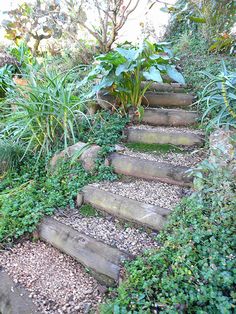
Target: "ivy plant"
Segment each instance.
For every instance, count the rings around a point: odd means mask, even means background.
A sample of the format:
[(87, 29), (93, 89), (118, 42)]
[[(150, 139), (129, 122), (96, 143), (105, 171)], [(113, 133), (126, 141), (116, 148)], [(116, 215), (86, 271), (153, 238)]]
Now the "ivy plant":
[[(93, 88), (91, 93), (88, 95), (91, 97), (95, 95), (100, 91), (105, 89), (110, 95), (114, 96), (118, 105), (122, 112), (127, 112), (132, 106), (140, 118), (143, 112), (142, 101), (145, 93), (153, 82), (163, 83), (163, 75), (168, 75), (170, 78), (179, 83), (184, 84), (185, 82), (182, 74), (177, 71), (173, 63), (175, 59), (169, 48), (169, 43), (159, 43), (153, 44), (146, 40), (138, 46), (134, 46), (129, 43), (124, 44), (111, 51), (106, 54), (102, 54), (95, 58), (95, 65), (83, 82), (84, 83), (91, 80), (98, 82)], [(142, 84), (143, 80), (147, 83)]]

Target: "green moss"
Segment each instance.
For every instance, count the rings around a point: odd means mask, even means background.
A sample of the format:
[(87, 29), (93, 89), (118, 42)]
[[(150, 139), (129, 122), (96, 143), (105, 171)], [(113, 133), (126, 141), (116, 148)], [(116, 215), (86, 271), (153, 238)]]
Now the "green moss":
[(147, 152), (157, 154), (162, 154), (171, 153), (169, 152), (179, 153), (183, 152), (183, 149), (170, 144), (155, 144), (137, 143), (127, 143), (126, 146), (130, 149), (135, 150), (133, 151)]
[(100, 213), (94, 208), (90, 205), (88, 204), (84, 204), (86, 205), (81, 206), (79, 210), (80, 214), (83, 216), (87, 217), (91, 217), (100, 216)]

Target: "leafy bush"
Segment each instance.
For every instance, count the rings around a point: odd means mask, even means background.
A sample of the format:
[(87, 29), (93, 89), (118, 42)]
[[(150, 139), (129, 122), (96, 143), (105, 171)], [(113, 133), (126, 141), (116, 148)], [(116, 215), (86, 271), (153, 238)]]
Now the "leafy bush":
[(158, 240), (163, 244), (161, 248), (155, 251), (150, 251), (127, 265), (127, 272), (125, 280), (118, 289), (118, 295), (113, 301), (102, 308), (102, 313), (208, 313), (220, 313), (229, 314), (234, 312), (236, 304), (235, 283), (235, 271), (236, 267), (235, 252), (236, 236), (235, 232), (236, 184), (233, 172), (235, 165), (227, 166), (220, 166), (204, 161), (195, 172), (195, 187), (197, 191), (190, 197), (186, 199), (173, 211), (166, 227), (158, 236)]
[(174, 34), (178, 34), (178, 38), (182, 34), (187, 30), (192, 31), (196, 34), (198, 34), (206, 40), (208, 44), (208, 47), (212, 45), (212, 41), (216, 38), (220, 36), (221, 33), (229, 34), (234, 24), (235, 20), (234, 18), (235, 14), (235, 0), (179, 0), (173, 5), (165, 5), (164, 11), (171, 13), (170, 27), (168, 28), (168, 32), (171, 37)]
[(206, 86), (203, 91), (200, 100), (199, 99), (200, 108), (203, 112), (202, 120), (206, 125), (207, 129), (223, 126), (227, 128), (232, 127), (236, 127), (236, 72), (231, 72), (227, 70), (224, 63), (222, 65), (222, 72), (216, 76), (206, 73), (206, 74), (210, 81)]
[[(162, 77), (165, 73), (174, 80), (180, 83), (184, 83), (184, 78), (175, 68), (172, 63), (174, 59), (168, 47), (168, 43), (152, 44), (145, 40), (139, 47), (132, 46), (131, 44), (125, 44), (104, 55), (103, 54), (95, 58), (97, 64), (89, 74), (85, 81), (91, 80), (100, 79), (99, 84), (95, 85), (90, 96), (92, 96), (103, 89), (107, 89), (109, 93), (116, 98), (123, 112), (127, 112), (130, 107), (133, 107), (138, 113), (140, 117), (143, 111), (141, 104), (142, 99), (146, 91), (152, 82), (164, 82)], [(141, 82), (145, 80), (151, 82), (142, 86)]]

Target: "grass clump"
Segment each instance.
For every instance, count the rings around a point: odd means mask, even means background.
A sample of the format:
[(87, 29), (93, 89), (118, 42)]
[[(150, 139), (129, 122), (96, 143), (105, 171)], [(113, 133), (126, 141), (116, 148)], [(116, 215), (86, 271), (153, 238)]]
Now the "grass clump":
[(100, 216), (99, 212), (93, 207), (89, 204), (85, 204), (83, 205), (79, 208), (79, 212), (82, 216), (87, 217), (95, 217)]

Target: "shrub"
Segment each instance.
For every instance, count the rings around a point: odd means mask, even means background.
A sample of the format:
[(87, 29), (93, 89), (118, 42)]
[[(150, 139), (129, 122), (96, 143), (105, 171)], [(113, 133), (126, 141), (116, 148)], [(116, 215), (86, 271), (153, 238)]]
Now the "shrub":
[(184, 200), (173, 212), (166, 227), (158, 236), (158, 240), (163, 244), (161, 248), (155, 251), (150, 251), (127, 265), (127, 271), (125, 280), (118, 289), (118, 294), (116, 298), (102, 308), (101, 313), (215, 313), (229, 314), (234, 312), (236, 304), (235, 283), (235, 273), (236, 265), (235, 254), (236, 236), (235, 232), (236, 184), (233, 174), (233, 166), (220, 166), (204, 161), (195, 172), (195, 182), (196, 192), (190, 197)]
[[(143, 109), (141, 105), (144, 94), (152, 82), (163, 82), (162, 76), (166, 74), (172, 79), (180, 83), (184, 83), (184, 78), (176, 69), (172, 62), (174, 59), (168, 47), (168, 43), (152, 44), (146, 40), (138, 47), (133, 46), (130, 44), (124, 44), (111, 51), (106, 54), (101, 55), (95, 58), (96, 62), (97, 63), (84, 82), (91, 80), (99, 80), (100, 82), (94, 86), (93, 90), (90, 96), (93, 96), (101, 90), (105, 89), (116, 98), (118, 104), (121, 111), (126, 113), (130, 107), (134, 108), (138, 115), (141, 116), (143, 112)], [(142, 86), (141, 82), (146, 80), (149, 82), (143, 86)]]

